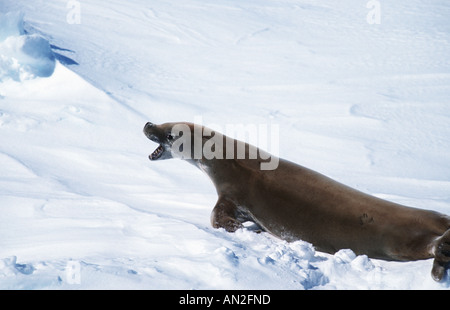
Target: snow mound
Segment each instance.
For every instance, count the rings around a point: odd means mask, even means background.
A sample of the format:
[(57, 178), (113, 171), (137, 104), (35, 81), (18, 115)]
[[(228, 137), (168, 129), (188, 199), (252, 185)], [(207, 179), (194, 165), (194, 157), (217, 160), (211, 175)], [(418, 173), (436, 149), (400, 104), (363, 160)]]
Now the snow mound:
[(16, 81), (21, 81), (38, 77), (48, 77), (53, 74), (55, 67), (55, 56), (52, 51), (49, 42), (41, 36), (36, 34), (26, 34), (23, 25), (23, 13), (11, 13), (0, 14), (0, 81), (8, 79), (12, 79)]

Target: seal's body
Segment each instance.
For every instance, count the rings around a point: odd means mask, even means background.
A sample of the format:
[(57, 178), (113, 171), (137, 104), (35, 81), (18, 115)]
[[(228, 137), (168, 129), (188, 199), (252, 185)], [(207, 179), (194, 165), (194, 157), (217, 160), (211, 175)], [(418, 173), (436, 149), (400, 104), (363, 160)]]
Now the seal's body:
[[(278, 166), (275, 170), (260, 170), (260, 163), (268, 160), (267, 154), (259, 150), (261, 155), (256, 158), (207, 159), (203, 156), (196, 158), (184, 158), (201, 169), (210, 177), (216, 188), (218, 195), (218, 200), (211, 214), (212, 227), (218, 228), (222, 227), (231, 232), (243, 227), (242, 222), (253, 221), (266, 231), (284, 240), (291, 241), (300, 239), (312, 243), (318, 250), (330, 253), (346, 248), (352, 249), (356, 254), (365, 254), (373, 258), (402, 261), (435, 258), (432, 271), (433, 278), (438, 281), (442, 279), (450, 261), (450, 217), (436, 212), (408, 207), (374, 197), (344, 185), (314, 171), (283, 159), (279, 159)], [(144, 131), (148, 138), (160, 144), (156, 151), (150, 156), (151, 160), (178, 157), (179, 150), (171, 147), (179, 137), (173, 133), (174, 125), (185, 124), (194, 135), (194, 125), (187, 123), (168, 123), (157, 126), (147, 122)], [(215, 133), (215, 137), (223, 140), (222, 147), (234, 145), (234, 151), (244, 144), (248, 151), (249, 144)]]

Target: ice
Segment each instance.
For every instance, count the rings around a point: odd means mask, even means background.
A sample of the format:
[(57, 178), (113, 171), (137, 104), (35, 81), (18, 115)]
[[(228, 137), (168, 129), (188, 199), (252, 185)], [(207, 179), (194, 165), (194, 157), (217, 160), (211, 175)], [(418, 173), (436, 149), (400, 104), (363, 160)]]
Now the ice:
[(19, 13), (8, 13), (0, 15), (0, 81), (10, 78), (16, 81), (20, 81), (37, 77), (48, 77), (53, 73), (55, 66), (55, 57), (47, 40), (38, 34), (25, 34), (23, 27), (23, 14)]
[(3, 42), (7, 38), (11, 36), (20, 36), (25, 34), (25, 31), (23, 27), (23, 20), (24, 14), (18, 11), (16, 12), (12, 12), (0, 13), (0, 42)]

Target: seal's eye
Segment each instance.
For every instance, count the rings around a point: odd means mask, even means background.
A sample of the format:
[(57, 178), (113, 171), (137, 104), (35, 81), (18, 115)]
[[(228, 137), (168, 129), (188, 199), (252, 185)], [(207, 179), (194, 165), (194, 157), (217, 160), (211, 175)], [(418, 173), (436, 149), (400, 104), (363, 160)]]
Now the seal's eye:
[(166, 137), (168, 141), (170, 141), (174, 139), (174, 137), (170, 134), (169, 133)]

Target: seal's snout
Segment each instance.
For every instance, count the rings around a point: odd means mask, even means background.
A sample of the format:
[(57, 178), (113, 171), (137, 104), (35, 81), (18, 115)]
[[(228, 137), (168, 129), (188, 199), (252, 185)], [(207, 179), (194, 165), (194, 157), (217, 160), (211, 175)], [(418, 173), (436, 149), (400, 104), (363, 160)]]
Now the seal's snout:
[(153, 123), (149, 122), (147, 122), (146, 125), (145, 125), (143, 130), (145, 135), (150, 139), (152, 139), (152, 132), (154, 129), (155, 125)]
[(148, 121), (144, 127), (144, 132), (148, 132), (148, 130), (149, 130), (156, 125), (152, 124), (154, 123), (149, 122)]

